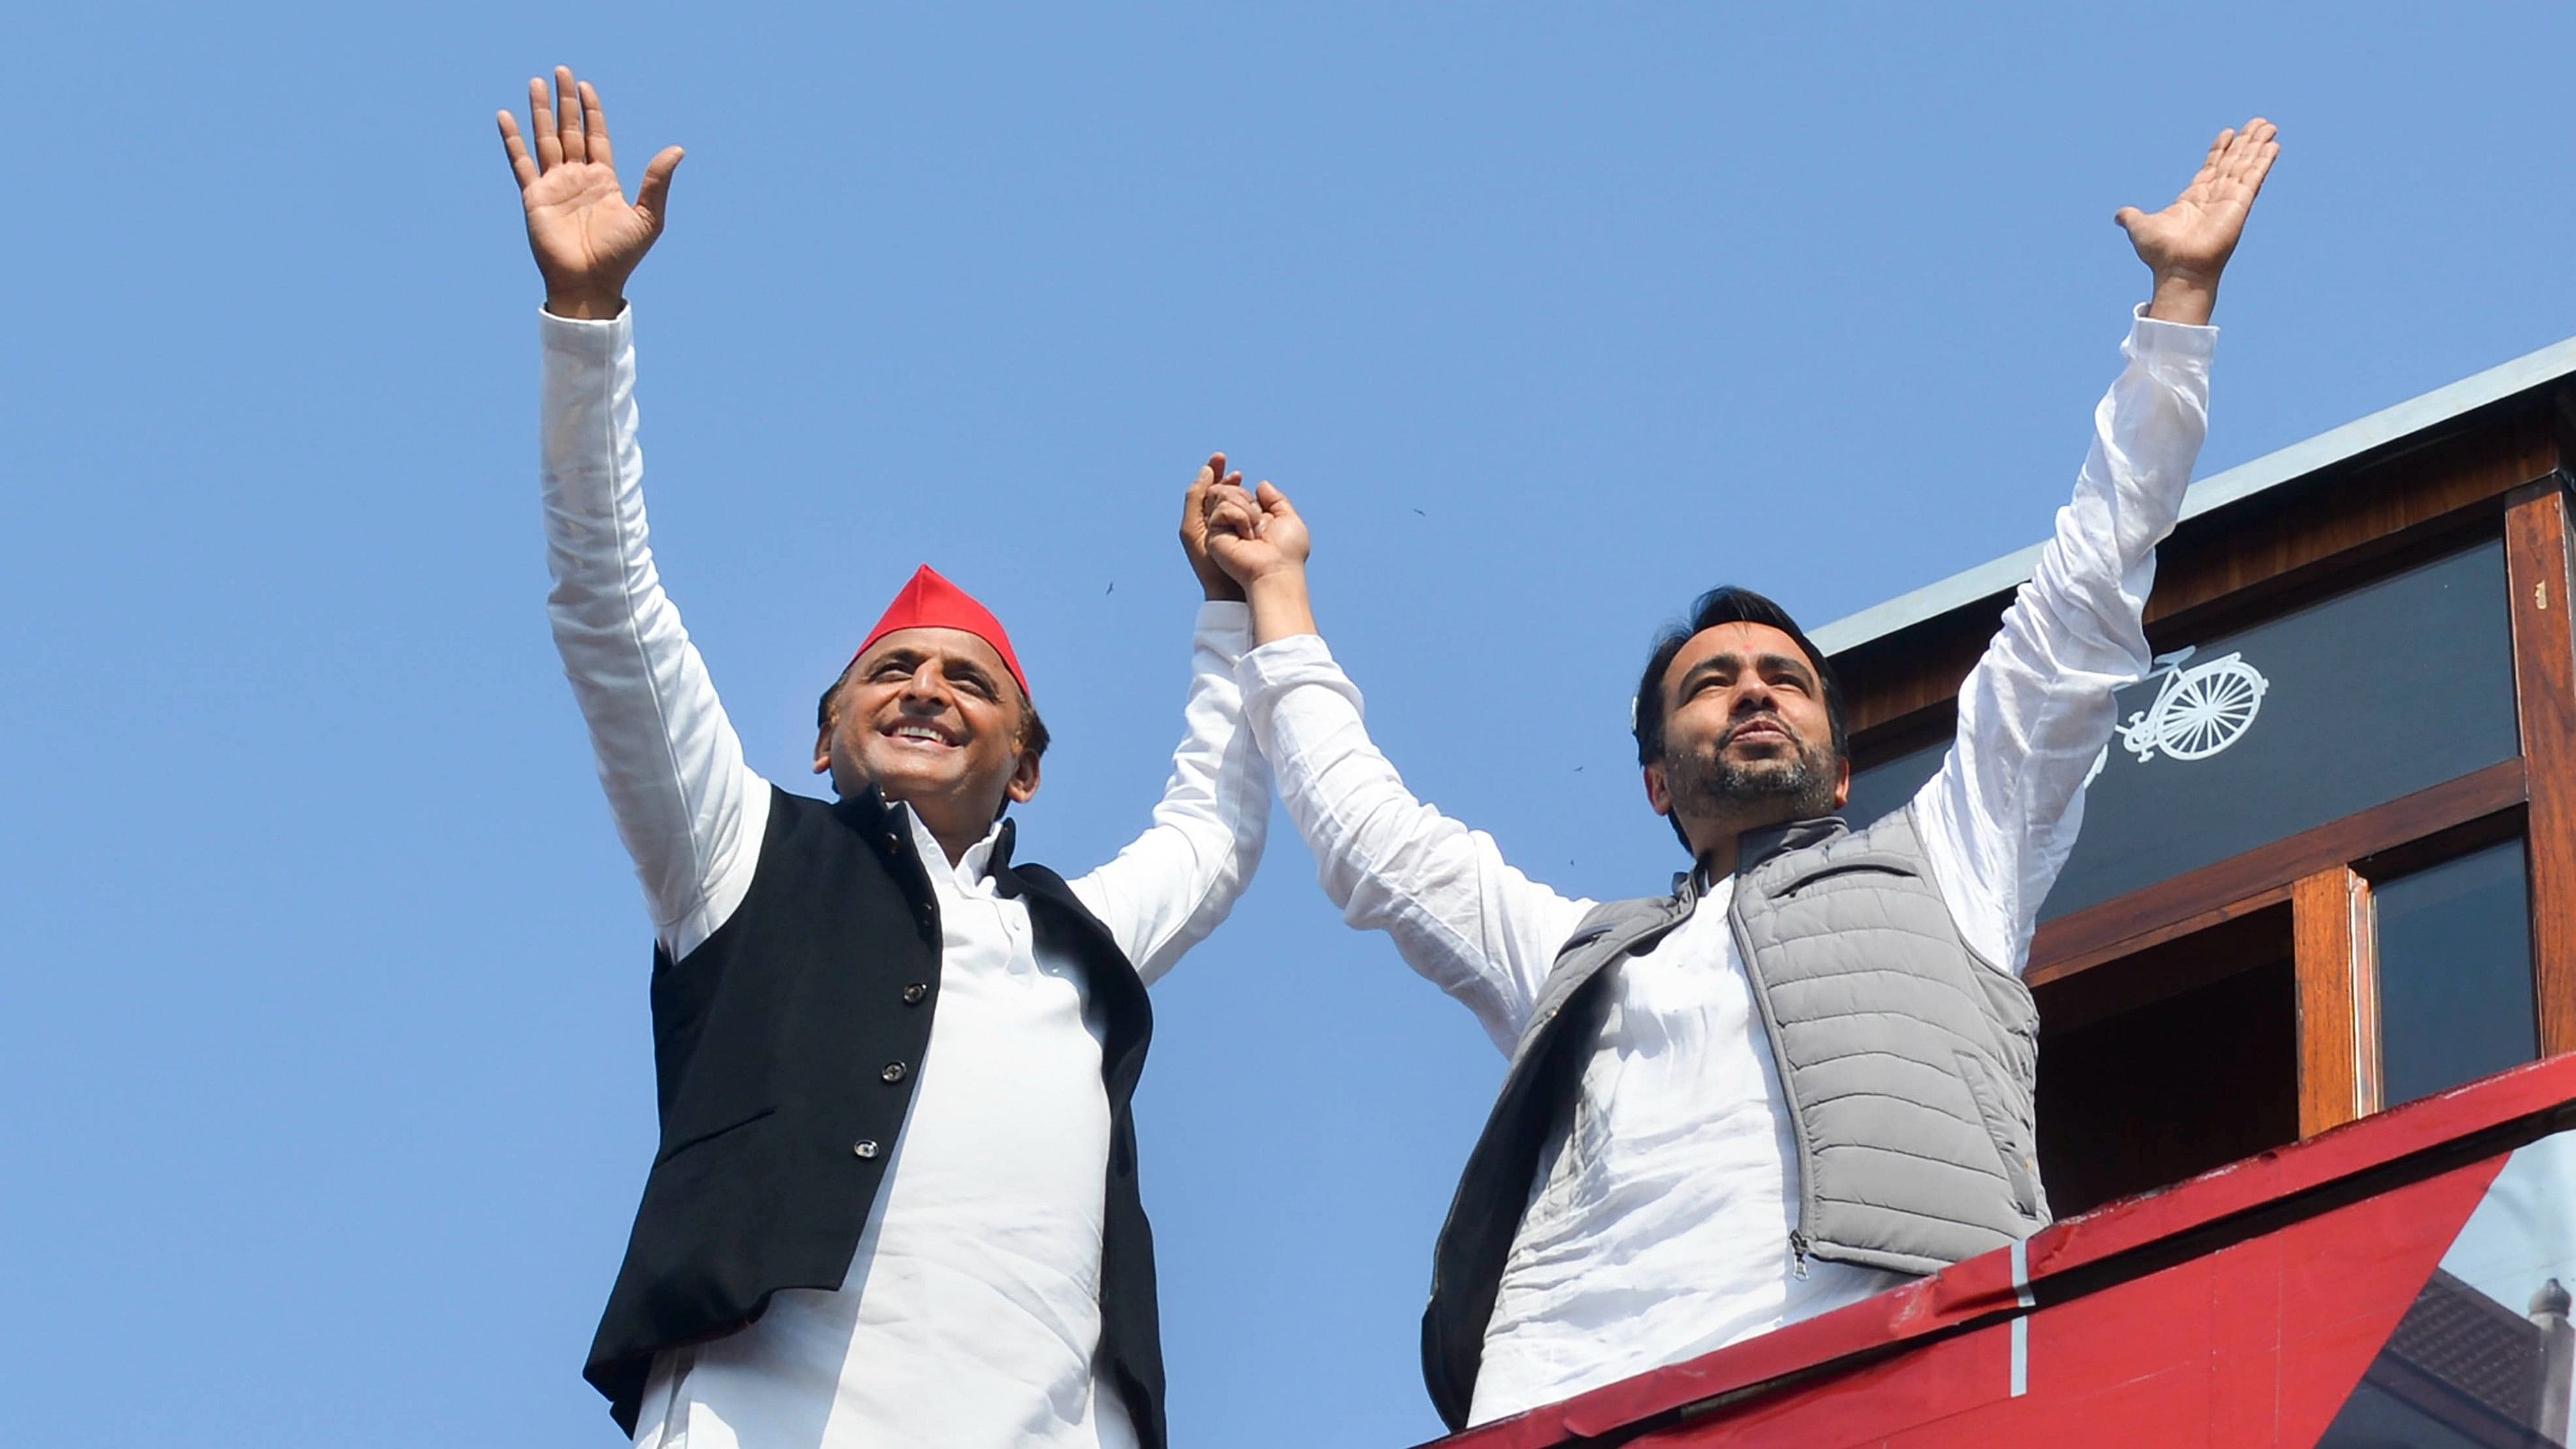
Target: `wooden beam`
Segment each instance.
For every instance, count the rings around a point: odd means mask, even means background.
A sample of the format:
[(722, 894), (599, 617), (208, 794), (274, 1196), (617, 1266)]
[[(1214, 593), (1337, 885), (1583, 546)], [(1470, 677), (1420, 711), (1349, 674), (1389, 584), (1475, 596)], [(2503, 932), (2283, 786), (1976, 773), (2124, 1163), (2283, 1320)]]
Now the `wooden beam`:
[(2052, 939), (2049, 944), (2056, 948), (2043, 963), (2036, 941), (2025, 980), (2035, 988), (2078, 975), (2095, 966), (2223, 926), (2288, 901), (2291, 884), (2282, 882), (2168, 921), (2117, 939), (2099, 942), (2084, 950), (2069, 949), (2075, 943)]
[(2492, 512), (2513, 488), (2550, 475), (2559, 463), (2552, 418), (2544, 407), (2515, 405), (2448, 437), (2432, 439), (2298, 498), (2286, 490), (2185, 522), (2159, 551), (2158, 581), (2145, 616), (2151, 631), (2223, 601), (2232, 614), (2263, 592), (2338, 574), (2405, 539), (2436, 535), (2448, 524)]
[(2530, 796), (2528, 833), (2531, 924), (2541, 1048), (2544, 1055), (2576, 1051), (2576, 637), (2571, 637), (2570, 529), (2565, 490), (2555, 478), (2517, 491), (2509, 502), (2505, 528), (2518, 708)]
[(2506, 761), (2047, 922), (2034, 935), (2026, 978), (2035, 986), (2114, 959), (2167, 936), (2175, 925), (2233, 914), (2232, 908), (2262, 904), (2267, 894), (2329, 867), (2336, 868), (2520, 805), (2526, 790), (2524, 763), (2519, 759)]
[(2311, 1137), (2375, 1111), (2378, 1106), (2378, 1029), (2368, 882), (2347, 866), (2335, 866), (2298, 879), (2291, 888), (2297, 986), (2299, 1125), (2301, 1138)]
[(2043, 1042), (2102, 1019), (2125, 1014), (2216, 983), (2240, 972), (2278, 965), (2287, 971), (2294, 958), (2294, 938), (2287, 886), (2227, 909), (2143, 938), (2119, 956), (2116, 969), (2057, 970), (2032, 984), (2042, 1019)]

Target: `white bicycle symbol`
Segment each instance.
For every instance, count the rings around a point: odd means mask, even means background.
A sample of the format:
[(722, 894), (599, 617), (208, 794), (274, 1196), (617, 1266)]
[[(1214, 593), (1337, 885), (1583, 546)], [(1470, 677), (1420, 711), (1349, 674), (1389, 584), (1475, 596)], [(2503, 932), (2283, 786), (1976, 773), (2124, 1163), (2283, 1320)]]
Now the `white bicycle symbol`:
[(2152, 706), (2134, 714), (2118, 732), (2124, 747), (2144, 763), (2160, 749), (2176, 760), (2201, 760), (2228, 748), (2246, 733), (2257, 714), (2269, 682), (2235, 652), (2186, 669), (2180, 668), (2196, 651), (2188, 646), (2153, 661), (2165, 680)]
[[(2157, 697), (2147, 709), (2135, 712), (2116, 733), (2122, 746), (2144, 763), (2160, 751), (2177, 760), (2200, 760), (2221, 752), (2243, 737), (2254, 721), (2269, 682), (2235, 652), (2186, 668), (2181, 667), (2197, 652), (2194, 645), (2155, 658), (2150, 677), (2164, 676)], [(2107, 744), (2085, 779), (2088, 786), (2109, 761)]]

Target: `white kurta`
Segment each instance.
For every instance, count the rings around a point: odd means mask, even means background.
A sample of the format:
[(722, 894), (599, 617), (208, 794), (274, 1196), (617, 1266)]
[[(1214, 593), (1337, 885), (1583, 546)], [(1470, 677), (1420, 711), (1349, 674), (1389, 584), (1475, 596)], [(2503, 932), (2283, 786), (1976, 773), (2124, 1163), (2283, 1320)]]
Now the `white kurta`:
[[(1780, 1079), (1726, 915), (1733, 879), (1714, 882), (1691, 921), (1615, 968), (1615, 990), (1569, 1117), (1554, 1128), (1503, 1272), (1470, 1414), (1483, 1423), (1699, 1354), (1873, 1295), (1904, 1278), (1824, 1261), (1794, 1264), (1790, 1247), (1800, 1170)], [(2039, 565), (1959, 696), (1960, 730), (1940, 769), (1915, 798), (1935, 879), (1967, 942), (1988, 960), (2022, 970), (2037, 911), (2078, 833), (2083, 780), (2114, 726), (2113, 690), (2142, 678), (2150, 663), (2141, 625), (2156, 545), (2172, 528), (2205, 428), (2208, 365), (2215, 331), (2138, 319), (2123, 350), (2126, 366), (2095, 414), (2095, 441)], [(1322, 884), (1353, 926), (1388, 931), (1408, 964), (1470, 1008), (1507, 1055), (1519, 1040), (1557, 952), (1595, 902), (1561, 896), (1505, 863), (1495, 842), (1413, 797), (1364, 731), (1359, 694), (1311, 634), (1260, 646), (1242, 661), (1248, 722), (1277, 770), (1282, 798), (1319, 862)]]
[[(950, 868), (935, 838), (906, 810), (938, 901), (943, 931), (940, 998), (909, 1114), (842, 1289), (782, 1291), (750, 1329), (657, 1359), (635, 1441), (652, 1449), (890, 1445), (1033, 1445), (1120, 1449), (1136, 1442), (1122, 1399), (1097, 1362), (1103, 1193), (1111, 1120), (1100, 1074), (1103, 1029), (1075, 963), (1036, 950), (1027, 906), (998, 896), (987, 872), (991, 835)], [(636, 863), (659, 941), (677, 959), (704, 942), (743, 901), (757, 865), (769, 804), (652, 564), (643, 511), (630, 318), (584, 323), (544, 315), (544, 485), (554, 633), (587, 724), (618, 829)], [(1150, 983), (1223, 919), (1256, 866), (1266, 826), (1269, 775), (1241, 722), (1235, 667), (1250, 638), (1244, 605), (1206, 604), (1199, 617), (1184, 739), (1150, 828), (1109, 863), (1068, 884)]]

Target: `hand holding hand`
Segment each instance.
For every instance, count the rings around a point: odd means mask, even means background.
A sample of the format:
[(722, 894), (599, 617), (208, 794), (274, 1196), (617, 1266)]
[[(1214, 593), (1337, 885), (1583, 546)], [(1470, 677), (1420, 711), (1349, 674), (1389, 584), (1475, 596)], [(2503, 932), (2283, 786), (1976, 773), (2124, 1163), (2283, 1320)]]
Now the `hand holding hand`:
[(1209, 508), (1211, 495), (1222, 485), (1240, 490), (1241, 473), (1228, 473), (1226, 456), (1222, 451), (1211, 454), (1187, 489), (1179, 536), (1192, 569), (1201, 583), (1205, 599), (1212, 601), (1240, 601), (1245, 598), (1242, 586), (1211, 558), (1209, 547)]
[(604, 109), (593, 86), (576, 82), (569, 67), (556, 67), (552, 105), (543, 79), (529, 81), (531, 127), (536, 134), (536, 156), (531, 158), (511, 111), (498, 112), (498, 126), (522, 197), (530, 246), (547, 289), (547, 309), (559, 315), (580, 318), (613, 318), (622, 307), (625, 283), (664, 228), (669, 182), (684, 153), (678, 146), (665, 148), (647, 164), (634, 204), (626, 203), (616, 175)]
[(2222, 131), (2213, 143), (2202, 168), (2172, 205), (2151, 215), (2133, 207), (2122, 208), (2113, 218), (2129, 235), (2139, 257), (2154, 273), (2154, 289), (2147, 316), (2201, 326), (2212, 313), (2221, 272), (2238, 244), (2251, 207), (2280, 149), (2275, 126), (2258, 117), (2239, 130)]
[(1254, 494), (1242, 489), (1239, 473), (1210, 491), (1206, 502), (1208, 549), (1223, 570), (1248, 589), (1257, 589), (1264, 580), (1302, 572), (1312, 547), (1307, 528), (1282, 492), (1265, 480)]
[(1266, 481), (1253, 493), (1245, 493), (1237, 473), (1205, 494), (1207, 548), (1226, 573), (1241, 583), (1252, 613), (1255, 643), (1262, 644), (1316, 631), (1304, 572), (1311, 545), (1307, 529), (1282, 492)]

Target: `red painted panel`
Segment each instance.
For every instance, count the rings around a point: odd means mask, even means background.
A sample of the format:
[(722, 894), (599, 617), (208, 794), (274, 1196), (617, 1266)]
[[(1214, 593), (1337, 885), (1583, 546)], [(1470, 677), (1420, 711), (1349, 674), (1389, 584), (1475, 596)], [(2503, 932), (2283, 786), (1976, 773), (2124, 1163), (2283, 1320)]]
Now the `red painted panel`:
[(2091, 1449), (2314, 1444), (2413, 1300), (2504, 1161), (2500, 1156), (2080, 1299), (2039, 1310), (2030, 1317), (2028, 1394), (2006, 1395), (2011, 1327), (2006, 1322), (1918, 1349), (1877, 1365), (1636, 1442), (1672, 1446), (1886, 1446), (1890, 1449), (1991, 1449), (1997, 1445), (2081, 1444)]
[(2286, 1249), (2279, 1235), (2253, 1239), (2233, 1251), (2227, 1270), (2216, 1274), (2211, 1285), (2210, 1334), (2205, 1354), (2213, 1369), (2210, 1382), (2209, 1420), (2214, 1440), (2227, 1445), (2261, 1445), (2275, 1442), (2283, 1390), (2280, 1368), (2286, 1314), (2291, 1310), (2281, 1271)]

